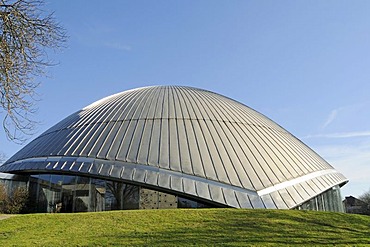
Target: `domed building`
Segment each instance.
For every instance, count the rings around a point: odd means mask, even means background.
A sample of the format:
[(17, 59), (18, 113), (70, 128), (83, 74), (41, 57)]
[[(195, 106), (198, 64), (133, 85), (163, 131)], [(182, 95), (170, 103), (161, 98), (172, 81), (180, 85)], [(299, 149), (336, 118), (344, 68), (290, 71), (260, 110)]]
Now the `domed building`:
[(56, 211), (67, 212), (98, 211), (118, 209), (174, 208), (195, 207), (266, 208), (271, 209), (303, 209), (337, 211), (343, 211), (339, 188), (349, 181), (316, 153), (287, 131), (267, 117), (240, 103), (224, 96), (205, 90), (181, 86), (154, 86), (125, 91), (100, 100), (67, 117), (32, 141), (2, 165), (0, 171), (6, 173), (25, 179), (32, 197), (35, 212), (49, 212)]

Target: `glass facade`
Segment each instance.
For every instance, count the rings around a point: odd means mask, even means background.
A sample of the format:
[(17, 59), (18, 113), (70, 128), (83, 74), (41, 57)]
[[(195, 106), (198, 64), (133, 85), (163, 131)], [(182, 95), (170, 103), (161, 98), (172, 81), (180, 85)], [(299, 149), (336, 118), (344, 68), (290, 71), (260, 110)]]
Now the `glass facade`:
[(301, 210), (308, 210), (323, 211), (344, 212), (343, 204), (342, 203), (342, 199), (340, 191), (340, 187), (337, 185), (313, 198), (305, 202), (297, 207), (296, 209)]
[(177, 208), (217, 207), (198, 202), (175, 195), (170, 194), (120, 182), (86, 177), (65, 175), (42, 174), (38, 175), (31, 175), (29, 183), (32, 212), (46, 212), (50, 213), (61, 212), (89, 212), (130, 209), (154, 209)]
[[(66, 213), (79, 212), (91, 212), (115, 210), (136, 209), (155, 209), (178, 208), (212, 208), (219, 207), (219, 205), (213, 205), (172, 194), (117, 181), (99, 179), (89, 177), (53, 174), (43, 174), (27, 176), (0, 173), (0, 182), (10, 195), (15, 188), (28, 187), (30, 198), (27, 212), (50, 213), (62, 212)], [(335, 186), (330, 189), (305, 202), (293, 209), (302, 210), (330, 211), (339, 212), (344, 212), (340, 190), (340, 186)]]
[(12, 194), (13, 190), (17, 188), (27, 188), (28, 180), (28, 178), (27, 177), (11, 174), (0, 173), (0, 187), (1, 185), (4, 189), (5, 188), (7, 194)]

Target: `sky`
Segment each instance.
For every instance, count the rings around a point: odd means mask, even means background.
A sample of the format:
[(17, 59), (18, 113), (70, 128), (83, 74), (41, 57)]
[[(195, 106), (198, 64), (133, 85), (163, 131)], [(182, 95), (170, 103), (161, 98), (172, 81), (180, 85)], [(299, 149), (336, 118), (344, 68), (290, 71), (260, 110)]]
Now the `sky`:
[[(174, 1), (150, 0), (125, 1), (121, 0), (109, 1), (83, 0), (56, 1), (46, 0), (45, 11), (54, 11), (55, 17), (68, 32), (69, 38), (65, 49), (48, 55), (57, 64), (47, 69), (48, 77), (37, 78), (41, 84), (38, 90), (37, 113), (32, 117), (40, 123), (31, 140), (67, 116), (95, 101), (115, 93), (138, 87), (154, 85), (183, 85), (206, 89), (232, 98), (260, 112), (279, 124), (314, 150), (351, 181), (342, 188), (342, 196), (359, 196), (370, 188), (370, 1), (315, 0), (307, 1), (294, 0), (290, 1), (207, 0), (193, 1), (178, 0)], [(23, 147), (6, 140), (3, 130), (0, 130), (0, 150), (9, 158)]]

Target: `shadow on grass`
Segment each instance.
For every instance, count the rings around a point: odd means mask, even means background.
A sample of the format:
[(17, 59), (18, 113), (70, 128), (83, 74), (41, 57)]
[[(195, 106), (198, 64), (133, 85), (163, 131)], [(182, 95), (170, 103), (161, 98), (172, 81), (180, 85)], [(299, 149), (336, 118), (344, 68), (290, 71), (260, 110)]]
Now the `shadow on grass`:
[(171, 245), (181, 246), (193, 245), (216, 246), (214, 245), (232, 246), (255, 245), (350, 245), (354, 246), (369, 244), (370, 240), (369, 221), (363, 221), (364, 225), (351, 226), (347, 218), (340, 214), (333, 218), (333, 214), (327, 215), (322, 213), (305, 215), (305, 213), (292, 213), (282, 214), (278, 212), (270, 211), (259, 212), (254, 214), (250, 212), (246, 213), (241, 210), (236, 213), (219, 212), (215, 211), (212, 218), (204, 220), (193, 227), (189, 227), (189, 222), (178, 221), (176, 226), (166, 229), (161, 229), (156, 231), (136, 234), (132, 237), (141, 239), (146, 244), (150, 246)]

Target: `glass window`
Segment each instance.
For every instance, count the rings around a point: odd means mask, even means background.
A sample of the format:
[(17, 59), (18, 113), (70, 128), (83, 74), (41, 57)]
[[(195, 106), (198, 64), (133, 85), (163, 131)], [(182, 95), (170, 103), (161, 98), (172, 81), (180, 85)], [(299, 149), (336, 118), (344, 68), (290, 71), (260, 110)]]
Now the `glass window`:
[(106, 184), (106, 208), (109, 208), (109, 210), (132, 209), (138, 209), (139, 207), (139, 187), (134, 185), (125, 184), (125, 183), (114, 181), (107, 181)]
[(86, 177), (76, 177), (76, 182), (73, 195), (74, 195), (74, 212), (87, 212), (89, 208), (89, 204), (90, 200), (89, 196), (90, 188), (90, 178)]
[(338, 212), (344, 212), (344, 211), (341, 199), (340, 187), (338, 186), (334, 186), (334, 187), (315, 197), (306, 202), (301, 205), (298, 206), (297, 209), (308, 210), (331, 211)]
[(214, 208), (215, 206), (208, 205), (203, 203), (192, 200), (186, 198), (180, 197), (178, 197), (178, 208), (212, 208), (212, 207)]
[(105, 180), (95, 179), (91, 179), (90, 190), (90, 197), (89, 210), (90, 212), (105, 211), (105, 202), (106, 186), (106, 182)]
[(76, 177), (74, 176), (63, 175), (58, 181), (58, 184), (61, 184), (61, 195), (60, 202), (58, 202), (57, 209), (56, 213), (57, 212), (73, 212), (74, 204), (73, 196), (74, 196), (75, 185)]
[(211, 207), (210, 205), (179, 197), (175, 195), (128, 184), (121, 182), (78, 176), (48, 174), (32, 175), (29, 183), (30, 193), (34, 199), (34, 212), (48, 212), (52, 213), (65, 212), (88, 212), (129, 209), (166, 208), (189, 208)]

